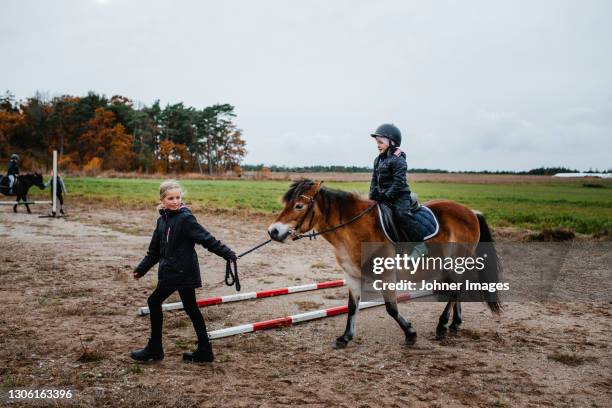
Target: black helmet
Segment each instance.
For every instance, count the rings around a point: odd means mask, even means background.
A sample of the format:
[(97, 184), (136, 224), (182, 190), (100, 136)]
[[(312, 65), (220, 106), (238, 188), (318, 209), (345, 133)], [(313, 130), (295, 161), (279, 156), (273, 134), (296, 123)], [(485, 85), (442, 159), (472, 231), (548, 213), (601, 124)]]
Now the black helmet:
[(12, 160), (17, 160), (17, 161), (19, 160), (19, 156), (16, 154), (12, 154), (10, 158)]
[(377, 128), (375, 132), (371, 134), (372, 137), (376, 137), (378, 136), (385, 137), (394, 142), (396, 146), (400, 146), (402, 138), (400, 130), (396, 126), (392, 124), (382, 124)]

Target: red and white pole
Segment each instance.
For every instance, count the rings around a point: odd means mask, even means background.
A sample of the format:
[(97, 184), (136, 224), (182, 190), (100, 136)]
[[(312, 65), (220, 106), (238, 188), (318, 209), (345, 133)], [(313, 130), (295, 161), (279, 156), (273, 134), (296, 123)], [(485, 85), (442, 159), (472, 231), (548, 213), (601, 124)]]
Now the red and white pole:
[[(218, 304), (235, 302), (283, 295), (329, 288), (340, 287), (344, 286), (346, 283), (344, 279), (295, 286), (255, 292), (242, 293), (224, 296), (204, 298), (196, 301), (198, 307), (205, 307)], [(182, 302), (163, 304), (161, 310), (180, 310), (184, 308)], [(138, 315), (143, 316), (149, 314), (150, 312), (148, 307), (140, 307), (138, 311)]]
[[(299, 323), (329, 317), (348, 313), (348, 305), (314, 311), (263, 321), (236, 326), (212, 331), (208, 333), (210, 339), (218, 339), (251, 332), (293, 325)], [(416, 291), (414, 292), (401, 294), (397, 296), (397, 301), (400, 302), (433, 295), (432, 291)], [(384, 305), (384, 302), (361, 302), (359, 306), (360, 310)]]

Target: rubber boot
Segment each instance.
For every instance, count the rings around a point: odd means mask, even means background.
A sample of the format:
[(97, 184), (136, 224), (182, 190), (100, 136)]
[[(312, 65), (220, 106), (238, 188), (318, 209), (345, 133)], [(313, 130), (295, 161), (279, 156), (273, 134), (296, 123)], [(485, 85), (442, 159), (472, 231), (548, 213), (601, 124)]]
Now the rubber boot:
[(209, 363), (214, 361), (214, 355), (213, 350), (211, 345), (208, 341), (207, 343), (198, 343), (198, 348), (193, 352), (187, 352), (183, 353), (183, 360), (188, 361), (200, 363), (209, 362)]
[(131, 352), (131, 357), (135, 360), (143, 362), (152, 361), (158, 361), (163, 360), (164, 354), (162, 346), (160, 342), (155, 342), (150, 339), (145, 348), (135, 350)]

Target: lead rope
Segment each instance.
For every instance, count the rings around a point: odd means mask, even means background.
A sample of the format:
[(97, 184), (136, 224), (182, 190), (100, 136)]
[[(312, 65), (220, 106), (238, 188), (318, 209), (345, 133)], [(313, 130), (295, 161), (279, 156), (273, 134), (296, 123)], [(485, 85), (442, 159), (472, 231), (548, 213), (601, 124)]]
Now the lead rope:
[[(230, 286), (235, 285), (236, 291), (241, 291), (241, 285), (239, 279), (237, 264), (235, 260), (228, 259), (226, 263), (225, 285)], [(231, 269), (233, 264), (233, 270)]]
[(256, 246), (237, 256), (235, 260), (228, 259), (226, 262), (225, 285), (230, 286), (235, 286), (237, 291), (241, 291), (241, 286), (239, 278), (238, 269), (236, 260), (250, 253), (258, 249), (271, 242), (273, 240), (270, 239)]

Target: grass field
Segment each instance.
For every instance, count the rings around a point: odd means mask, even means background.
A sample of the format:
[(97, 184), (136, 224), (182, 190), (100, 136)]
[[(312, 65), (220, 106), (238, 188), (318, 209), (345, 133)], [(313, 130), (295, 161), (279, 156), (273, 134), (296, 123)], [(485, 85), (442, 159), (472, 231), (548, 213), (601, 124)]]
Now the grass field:
[[(509, 226), (539, 230), (546, 228), (568, 228), (580, 233), (598, 233), (612, 230), (612, 180), (594, 182), (599, 188), (585, 187), (588, 181), (502, 184), (478, 184), (423, 182), (411, 182), (411, 188), (418, 194), (421, 201), (439, 198), (451, 199), (483, 212), (494, 227)], [(182, 182), (187, 192), (186, 203), (210, 208), (243, 209), (270, 214), (280, 209), (279, 198), (287, 189), (289, 182), (284, 181), (208, 180), (186, 180)], [(68, 202), (84, 198), (88, 200), (105, 201), (109, 206), (124, 205), (152, 206), (157, 203), (159, 180), (151, 179), (87, 178), (67, 178), (66, 183), (69, 191)], [(368, 188), (367, 182), (325, 182), (326, 187), (366, 193)], [(32, 188), (33, 197), (40, 198), (44, 193)]]

